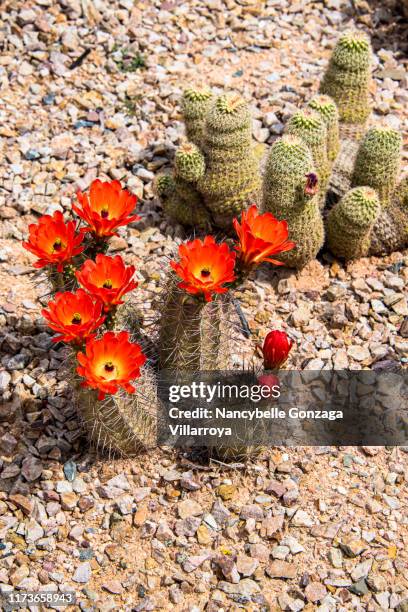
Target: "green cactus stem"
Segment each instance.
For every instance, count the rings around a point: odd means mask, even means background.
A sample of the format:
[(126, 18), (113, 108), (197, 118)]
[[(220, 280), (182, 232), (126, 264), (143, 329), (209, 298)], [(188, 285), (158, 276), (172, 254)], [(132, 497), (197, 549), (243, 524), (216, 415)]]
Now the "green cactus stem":
[(176, 153), (175, 158), (174, 176), (166, 175), (159, 176), (156, 182), (156, 190), (162, 204), (165, 214), (184, 226), (191, 226), (199, 230), (207, 230), (211, 224), (210, 214), (206, 209), (201, 195), (196, 188), (197, 181), (203, 175), (205, 168), (204, 158), (197, 146), (192, 143), (187, 142), (180, 146)]
[(395, 190), (389, 206), (382, 209), (378, 219), (373, 228), (371, 239), (370, 254), (378, 256), (404, 249), (408, 246), (408, 175), (399, 184)]
[(340, 147), (339, 132), (339, 115), (337, 107), (333, 99), (328, 96), (321, 94), (317, 94), (308, 102), (308, 107), (317, 112), (321, 117), (325, 123), (327, 131), (327, 155), (330, 162), (334, 162), (339, 152)]
[(351, 183), (352, 187), (361, 185), (368, 186), (376, 190), (379, 196), (382, 206), (387, 206), (390, 202), (391, 196), (396, 186), (400, 166), (402, 138), (399, 132), (389, 127), (375, 126), (368, 130), (360, 145), (355, 162)]
[(301, 138), (310, 149), (312, 154), (315, 168), (319, 181), (319, 189), (321, 204), (323, 204), (330, 175), (330, 165), (327, 155), (327, 131), (325, 123), (321, 117), (316, 111), (307, 108), (296, 113), (289, 119), (285, 129), (285, 134), (290, 134)]
[(259, 160), (255, 154), (252, 141), (250, 112), (247, 104), (239, 95), (230, 93), (220, 96), (211, 107), (207, 117), (204, 140), (202, 148), (205, 156), (206, 166), (205, 174), (197, 183), (198, 190), (203, 194), (206, 206), (210, 211), (216, 225), (225, 228), (229, 228), (234, 217), (249, 205), (258, 202), (261, 179), (259, 169)]
[(74, 399), (79, 416), (86, 431), (91, 444), (105, 455), (127, 457), (134, 456), (155, 446), (156, 440), (156, 432), (158, 413), (158, 404), (156, 382), (154, 372), (148, 366), (144, 366), (141, 371), (141, 376), (135, 383), (136, 390), (134, 394), (119, 393), (113, 396), (108, 396), (102, 401), (97, 401), (97, 392), (92, 389), (81, 387), (78, 379), (74, 388)]
[(314, 258), (322, 246), (324, 239), (324, 230), (322, 217), (319, 208), (319, 196), (317, 192), (317, 186), (313, 184), (313, 177), (316, 177), (312, 155), (310, 149), (301, 138), (291, 135), (285, 135), (273, 144), (268, 157), (265, 170), (263, 188), (263, 209), (270, 212), (280, 220), (286, 220), (289, 228), (289, 239), (296, 242), (296, 247), (289, 252), (280, 254), (279, 258), (289, 267), (301, 268)]
[(341, 133), (342, 137), (358, 136), (366, 122), (371, 112), (370, 97), (372, 54), (371, 44), (367, 35), (359, 30), (351, 30), (342, 34), (335, 45), (328, 67), (320, 85), (320, 93), (328, 95), (334, 100), (338, 108), (341, 125), (341, 131), (344, 127), (355, 126), (346, 133)]
[(232, 307), (227, 296), (214, 296), (213, 302), (206, 302), (198, 297), (190, 295), (178, 287), (179, 279), (172, 273), (169, 278), (162, 294), (163, 300), (158, 306), (160, 310), (160, 315), (158, 336), (159, 362), (160, 368), (165, 369), (195, 371), (203, 370), (228, 369), (231, 352), (230, 348), (232, 325)]
[(381, 209), (381, 205), (377, 193), (371, 187), (356, 187), (348, 192), (330, 211), (327, 222), (327, 234), (329, 247), (335, 255), (346, 260), (349, 260), (369, 255), (372, 230), (378, 219)]
[(213, 101), (213, 95), (210, 89), (206, 88), (189, 88), (184, 91), (181, 104), (183, 117), (186, 128), (186, 133), (188, 140), (200, 146), (202, 144), (205, 122), (208, 111)]

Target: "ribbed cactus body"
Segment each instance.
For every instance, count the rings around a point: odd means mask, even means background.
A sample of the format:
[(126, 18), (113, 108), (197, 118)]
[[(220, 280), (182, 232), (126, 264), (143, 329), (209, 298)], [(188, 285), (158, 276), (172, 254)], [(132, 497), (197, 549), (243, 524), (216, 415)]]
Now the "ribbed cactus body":
[(325, 95), (321, 94), (313, 97), (308, 103), (308, 107), (317, 112), (323, 120), (326, 126), (327, 132), (327, 154), (329, 162), (334, 162), (339, 152), (340, 147), (339, 132), (339, 115), (337, 107), (333, 99)]
[(399, 184), (396, 188), (389, 206), (382, 209), (377, 221), (374, 226), (371, 236), (370, 254), (375, 255), (384, 255), (408, 247), (408, 176), (406, 176)]
[(113, 396), (108, 396), (102, 401), (97, 401), (97, 392), (92, 389), (84, 389), (77, 384), (74, 393), (78, 413), (86, 431), (91, 444), (101, 452), (110, 456), (121, 456), (126, 457), (133, 456), (154, 446), (156, 442), (156, 433), (158, 414), (158, 402), (155, 376), (150, 367), (146, 366), (141, 370), (141, 377), (135, 382), (136, 392), (132, 394), (119, 393)]
[(197, 146), (188, 142), (179, 147), (175, 155), (174, 176), (162, 175), (156, 180), (156, 189), (165, 213), (182, 225), (204, 230), (209, 228), (211, 224), (210, 214), (205, 208), (202, 196), (196, 188), (197, 181), (204, 174), (205, 168), (204, 158)]
[(205, 126), (206, 116), (213, 99), (213, 95), (210, 89), (206, 88), (189, 88), (184, 91), (181, 105), (184, 122), (185, 122), (187, 138), (192, 142), (200, 146), (202, 144), (204, 127)]
[(329, 64), (320, 86), (320, 93), (330, 95), (337, 105), (342, 126), (344, 125), (355, 126), (354, 130), (341, 136), (348, 137), (359, 133), (359, 126), (364, 126), (371, 111), (369, 96), (371, 77), (372, 52), (369, 39), (364, 32), (356, 30), (343, 33), (337, 42), (330, 59)]
[(296, 242), (296, 247), (289, 252), (280, 254), (279, 258), (287, 265), (291, 267), (300, 268), (314, 258), (322, 246), (324, 239), (324, 230), (322, 217), (319, 208), (319, 195), (307, 194), (307, 186), (310, 175), (314, 173), (314, 166), (312, 154), (309, 148), (301, 138), (295, 136), (287, 135), (275, 142), (271, 148), (266, 164), (263, 187), (263, 209), (270, 212), (280, 220), (287, 220), (289, 230), (289, 239)]
[(330, 165), (327, 154), (327, 131), (325, 123), (319, 114), (315, 111), (311, 109), (306, 109), (296, 112), (289, 120), (285, 129), (285, 134), (290, 134), (299, 137), (307, 144), (311, 151), (315, 167), (319, 180), (319, 190), (321, 198), (321, 203), (323, 204), (330, 175)]
[(203, 370), (228, 369), (230, 357), (231, 325), (231, 306), (226, 298), (222, 296), (215, 297), (212, 302), (205, 302), (187, 293), (178, 287), (179, 280), (172, 274), (169, 278), (163, 292), (163, 300), (160, 306), (160, 316), (158, 337), (159, 363), (161, 369), (196, 371)]
[(352, 187), (362, 185), (371, 187), (376, 190), (379, 196), (382, 206), (388, 206), (397, 181), (399, 171), (401, 154), (402, 138), (399, 132), (391, 128), (385, 127), (373, 127), (368, 130), (360, 145), (355, 162), (351, 183)]
[(368, 255), (371, 243), (371, 232), (378, 219), (381, 209), (380, 201), (376, 192), (369, 187), (356, 187), (348, 192), (334, 207), (329, 214), (327, 222), (327, 234), (329, 247), (336, 256), (349, 260)]
[(204, 175), (205, 169), (205, 163), (203, 155), (200, 150), (194, 143), (186, 142), (177, 149), (175, 156), (175, 172), (177, 176), (190, 183), (195, 183)]
[(251, 132), (251, 119), (248, 106), (242, 98), (235, 94), (226, 94), (219, 97), (208, 112), (205, 129), (205, 136), (203, 144), (206, 166), (205, 175), (198, 181), (197, 188), (203, 195), (206, 206), (211, 211), (215, 224), (224, 228), (230, 228), (233, 219), (248, 205), (255, 202), (259, 199), (260, 180), (259, 161), (254, 153)]

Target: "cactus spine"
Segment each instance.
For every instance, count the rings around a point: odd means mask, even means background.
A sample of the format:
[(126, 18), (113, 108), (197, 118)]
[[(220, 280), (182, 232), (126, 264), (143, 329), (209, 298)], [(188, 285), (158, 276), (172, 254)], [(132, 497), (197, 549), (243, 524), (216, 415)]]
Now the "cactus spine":
[(203, 370), (228, 369), (228, 363), (230, 355), (229, 343), (231, 335), (230, 320), (231, 309), (227, 297), (221, 296), (215, 296), (212, 302), (206, 302), (187, 293), (178, 287), (178, 278), (171, 273), (164, 291), (164, 302), (160, 307), (161, 314), (159, 324), (159, 364), (162, 369), (196, 371)]
[(157, 178), (156, 189), (165, 213), (182, 225), (195, 227), (199, 229), (207, 229), (210, 225), (210, 216), (204, 205), (202, 198), (196, 187), (197, 180), (203, 175), (205, 167), (204, 157), (196, 145), (187, 142), (180, 146), (175, 156), (174, 176), (164, 175)]
[(108, 396), (102, 402), (97, 400), (97, 392), (92, 389), (84, 389), (77, 384), (74, 393), (78, 412), (92, 445), (102, 452), (109, 455), (126, 457), (133, 456), (154, 446), (156, 442), (157, 410), (157, 393), (155, 377), (153, 371), (146, 365), (141, 372), (141, 376), (136, 382), (136, 391), (134, 395), (120, 394)]
[(240, 96), (231, 93), (220, 96), (212, 106), (207, 116), (203, 146), (206, 164), (206, 171), (198, 183), (198, 189), (203, 195), (206, 206), (211, 212), (216, 225), (226, 228), (230, 227), (233, 218), (241, 212), (248, 204), (256, 202), (259, 197), (260, 182), (259, 163), (253, 151), (251, 131), (251, 119), (248, 105)]
[(349, 260), (368, 255), (371, 243), (371, 232), (378, 218), (381, 208), (380, 202), (377, 194), (371, 187), (356, 187), (348, 192), (334, 207), (329, 214), (327, 224), (328, 243), (332, 252), (337, 256)]
[(320, 93), (330, 95), (337, 104), (341, 123), (342, 137), (360, 136), (371, 111), (369, 95), (371, 76), (372, 50), (368, 36), (363, 31), (355, 30), (343, 33), (338, 40), (331, 56), (328, 67), (320, 85)]
[[(130, 394), (121, 391), (114, 395), (109, 395), (102, 401), (97, 400), (98, 393), (93, 389), (81, 387), (81, 380), (75, 372), (73, 379), (74, 399), (79, 416), (93, 446), (104, 454), (124, 457), (133, 456), (155, 446), (158, 410), (157, 384), (154, 370), (146, 363), (141, 370), (141, 375), (135, 382), (136, 393)], [(119, 307), (116, 313), (114, 326), (116, 330), (127, 329), (134, 340), (140, 342), (141, 338), (140, 315), (134, 303), (128, 301)], [(71, 362), (76, 364), (76, 358), (73, 353)]]
[(325, 95), (316, 95), (308, 102), (308, 107), (317, 112), (321, 117), (326, 125), (327, 133), (327, 154), (329, 162), (334, 162), (339, 152), (340, 147), (339, 134), (339, 115), (337, 107), (333, 99)]
[(399, 170), (402, 141), (401, 136), (398, 131), (388, 127), (380, 127), (376, 126), (368, 130), (360, 145), (355, 162), (351, 183), (351, 187), (363, 185), (371, 187), (376, 190), (379, 196), (382, 206), (388, 206), (396, 185)]
[(213, 95), (210, 89), (206, 88), (199, 89), (197, 88), (189, 88), (184, 91), (181, 104), (183, 117), (185, 123), (187, 139), (199, 146), (202, 144), (204, 130), (207, 113), (213, 100)]
[(276, 141), (271, 148), (266, 165), (263, 188), (264, 192), (263, 209), (273, 213), (280, 220), (285, 219), (288, 223), (290, 239), (296, 242), (296, 248), (280, 255), (280, 259), (287, 265), (291, 267), (300, 268), (314, 258), (322, 246), (324, 239), (323, 221), (319, 208), (319, 195), (307, 194), (308, 175), (314, 173), (314, 166), (311, 151), (301, 138), (286, 134), (284, 137)]
[(325, 123), (319, 114), (315, 111), (311, 109), (304, 109), (294, 114), (287, 123), (285, 131), (286, 134), (291, 134), (300, 138), (309, 146), (312, 154), (314, 163), (319, 180), (319, 188), (322, 202), (323, 204), (330, 175), (330, 166), (327, 155), (327, 131)]
[(391, 204), (387, 207), (382, 209), (377, 222), (374, 227), (372, 232), (371, 239), (370, 254), (375, 255), (383, 255), (408, 247), (408, 175), (398, 184), (392, 198)]

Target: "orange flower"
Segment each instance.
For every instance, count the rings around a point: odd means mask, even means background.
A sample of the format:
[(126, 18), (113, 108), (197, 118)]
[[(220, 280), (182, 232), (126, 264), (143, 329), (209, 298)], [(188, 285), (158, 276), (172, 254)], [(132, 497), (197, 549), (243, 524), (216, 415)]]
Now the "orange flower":
[(60, 292), (56, 294), (53, 300), (48, 303), (47, 309), (42, 309), (42, 314), (46, 320), (51, 329), (61, 334), (52, 340), (55, 342), (59, 341), (80, 343), (84, 340), (95, 334), (95, 330), (104, 322), (105, 318), (102, 314), (102, 302), (89, 295), (82, 289), (78, 289), (75, 293), (69, 292)]
[(76, 277), (80, 285), (89, 291), (92, 295), (97, 297), (104, 303), (106, 312), (112, 306), (123, 303), (121, 298), (127, 293), (137, 287), (137, 283), (132, 280), (135, 270), (133, 265), (126, 267), (121, 256), (110, 257), (102, 254), (98, 254), (95, 261), (89, 259), (85, 261), (80, 270), (76, 272)]
[(179, 287), (192, 294), (203, 294), (206, 301), (212, 301), (212, 293), (223, 293), (227, 292), (228, 288), (222, 286), (235, 280), (234, 270), (235, 258), (235, 254), (231, 251), (226, 243), (216, 244), (215, 239), (211, 236), (205, 236), (203, 243), (199, 238), (179, 246), (180, 263), (171, 261), (170, 265), (183, 282), (179, 283)]
[(74, 256), (82, 252), (84, 247), (80, 246), (83, 239), (83, 231), (75, 236), (75, 221), (70, 221), (65, 223), (61, 211), (56, 211), (52, 216), (48, 215), (44, 215), (39, 219), (38, 224), (29, 224), (29, 238), (28, 242), (23, 242), (23, 247), (38, 257), (38, 261), (34, 263), (34, 268), (40, 268), (50, 265), (57, 265), (57, 272), (62, 272), (64, 265), (68, 263)]
[(129, 382), (140, 377), (140, 369), (146, 360), (139, 344), (129, 342), (129, 332), (124, 331), (117, 334), (108, 331), (100, 339), (90, 338), (86, 344), (85, 353), (78, 353), (77, 358), (80, 365), (77, 368), (78, 374), (85, 379), (81, 386), (99, 389), (98, 400), (103, 400), (106, 394), (116, 394), (120, 386), (129, 393), (134, 393), (135, 387)]
[(266, 338), (265, 338), (262, 350), (264, 358), (264, 368), (267, 370), (272, 370), (280, 368), (285, 363), (288, 358), (289, 353), (293, 345), (293, 340), (289, 338), (284, 331), (273, 330), (267, 334)]
[(141, 218), (137, 215), (131, 215), (137, 203), (137, 197), (126, 190), (122, 189), (119, 181), (103, 182), (98, 179), (93, 181), (90, 187), (89, 196), (78, 190), (77, 197), (81, 206), (73, 204), (72, 208), (78, 215), (88, 226), (88, 230), (98, 237), (109, 237), (115, 235), (118, 227), (123, 226)]
[(244, 267), (249, 267), (259, 264), (264, 261), (268, 261), (277, 265), (282, 265), (282, 262), (275, 260), (271, 256), (290, 250), (297, 245), (293, 242), (288, 240), (288, 227), (286, 221), (279, 221), (270, 213), (259, 214), (257, 207), (253, 205), (246, 211), (242, 211), (241, 226), (236, 218), (233, 223), (239, 241), (236, 247), (239, 254), (239, 258)]

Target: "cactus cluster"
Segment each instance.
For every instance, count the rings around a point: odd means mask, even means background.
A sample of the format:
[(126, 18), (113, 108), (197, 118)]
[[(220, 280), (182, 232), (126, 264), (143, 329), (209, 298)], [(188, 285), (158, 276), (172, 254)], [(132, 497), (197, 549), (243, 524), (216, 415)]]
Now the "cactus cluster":
[[(183, 225), (201, 228), (211, 222), (218, 227), (230, 229), (233, 218), (250, 204), (258, 201), (259, 197), (261, 180), (259, 169), (259, 160), (252, 142), (251, 117), (248, 105), (242, 97), (231, 92), (214, 98), (208, 90), (187, 89), (182, 100), (182, 109), (186, 127), (186, 134), (190, 141), (183, 145), (176, 153), (173, 177), (159, 177), (157, 183), (157, 191), (166, 213)], [(197, 215), (202, 222), (197, 224)]]
[(329, 95), (335, 102), (338, 108), (341, 124), (341, 130), (343, 138), (360, 136), (363, 132), (366, 123), (371, 111), (370, 98), (372, 51), (370, 41), (367, 35), (359, 30), (352, 30), (342, 34), (338, 40), (331, 56), (328, 67), (320, 85), (320, 93)]
[[(366, 255), (382, 255), (403, 247), (408, 244), (407, 217), (408, 213), (404, 194), (406, 190), (407, 178), (397, 185), (401, 154), (402, 139), (398, 131), (384, 126), (374, 126), (368, 130), (361, 142), (356, 154), (353, 168), (348, 177), (348, 181), (352, 189), (344, 195), (329, 213), (327, 224), (328, 243), (332, 251), (337, 255), (347, 260)], [(367, 196), (367, 189), (376, 196), (377, 206), (373, 206), (373, 197), (367, 198), (360, 195)]]
[(187, 89), (182, 100), (182, 109), (188, 137), (197, 145), (185, 144), (176, 154), (173, 178), (165, 177), (159, 179), (158, 190), (167, 213), (183, 224), (200, 228), (211, 223), (226, 229), (230, 227), (232, 219), (251, 203), (261, 203), (262, 208), (288, 223), (290, 239), (296, 242), (296, 248), (279, 256), (288, 267), (301, 268), (318, 254), (323, 245), (326, 233), (328, 244), (335, 254), (347, 260), (367, 254), (383, 254), (404, 246), (406, 239), (404, 184), (397, 186), (401, 155), (402, 136), (394, 129), (382, 126), (366, 127), (371, 109), (370, 102), (372, 50), (368, 36), (360, 30), (348, 30), (339, 36), (317, 93), (287, 121), (283, 135), (270, 148), (263, 174), (263, 189), (259, 189), (260, 183), (259, 160), (252, 143), (250, 114), (247, 103), (237, 94), (213, 96), (209, 90)]
[[(406, 204), (406, 179), (397, 187), (401, 156), (402, 138), (398, 131), (386, 126), (374, 126), (365, 131), (364, 127), (370, 111), (369, 94), (371, 51), (370, 43), (365, 34), (358, 31), (343, 34), (336, 45), (318, 95), (306, 103), (306, 108), (295, 113), (289, 120), (285, 128), (285, 135), (271, 147), (264, 174), (263, 207), (281, 219), (287, 219), (290, 239), (297, 243), (297, 247), (280, 258), (287, 266), (299, 268), (316, 256), (324, 241), (324, 223), (328, 246), (336, 256), (349, 260), (370, 254), (379, 255), (391, 252), (408, 244), (408, 212)], [(323, 210), (319, 212), (316, 196), (307, 192), (306, 177), (316, 172), (320, 191), (319, 202)], [(290, 142), (288, 134), (296, 138)]]

